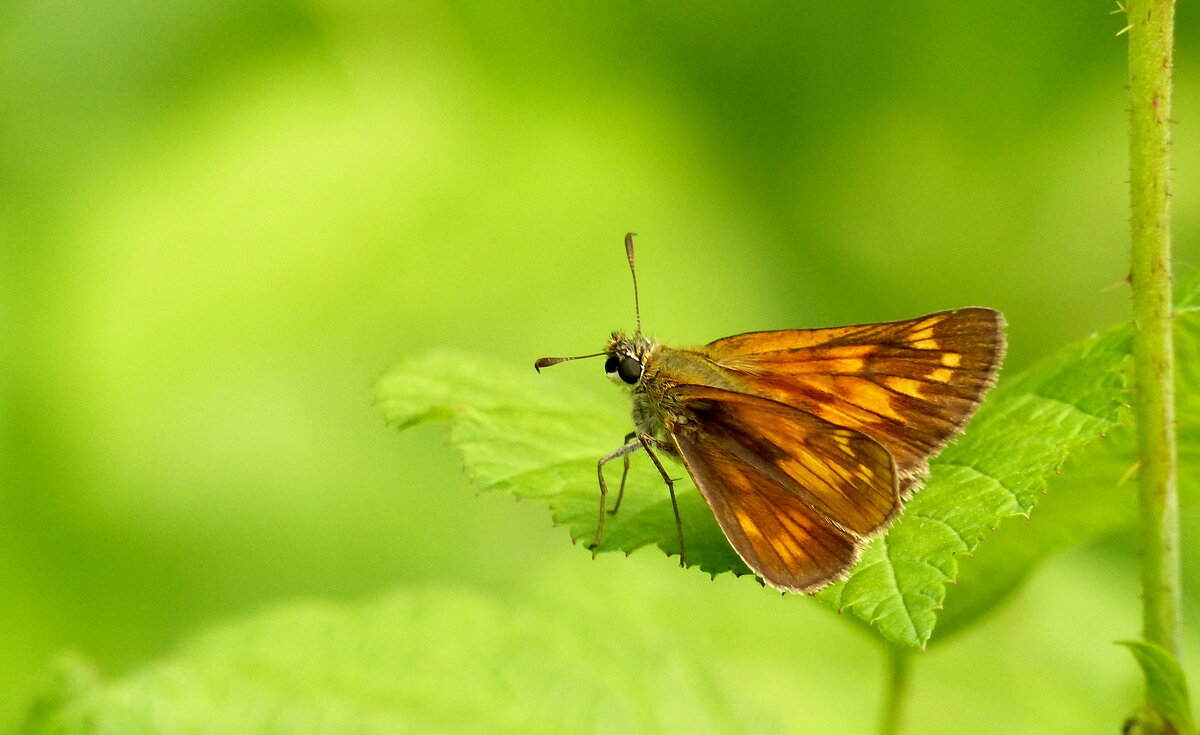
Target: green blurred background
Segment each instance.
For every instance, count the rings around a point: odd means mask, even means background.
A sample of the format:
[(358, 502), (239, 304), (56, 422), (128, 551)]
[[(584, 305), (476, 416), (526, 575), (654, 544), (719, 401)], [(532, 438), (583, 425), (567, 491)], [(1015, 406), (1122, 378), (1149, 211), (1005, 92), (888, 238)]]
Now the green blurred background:
[[(518, 600), (535, 587), (592, 605), (653, 606), (657, 621), (707, 619), (714, 630), (789, 624), (784, 674), (761, 694), (764, 711), (795, 714), (796, 731), (861, 732), (870, 729), (879, 692), (879, 654), (870, 639), (804, 597), (778, 602), (749, 583), (681, 573), (656, 551), (593, 561), (535, 504), (474, 496), (438, 426), (396, 436), (373, 405), (372, 382), (394, 362), (438, 345), (477, 350), (524, 366), (540, 355), (589, 353), (634, 319), (621, 237), (637, 230), (643, 319), (650, 334), (683, 345), (746, 330), (891, 320), (973, 303), (1004, 309), (1010, 322), (1010, 372), (1127, 315), (1124, 39), (1114, 35), (1126, 22), (1105, 2), (716, 3), (509, 3), (243, 0), (14, 0), (0, 12), (0, 730), (17, 723), (55, 655), (76, 650), (116, 677), (168, 653), (194, 630), (297, 597), (361, 600), (393, 588), (451, 586)], [(1038, 732), (1112, 731), (1139, 696), (1138, 675), (1127, 653), (1110, 644), (1138, 633), (1136, 574), (1126, 537), (1060, 556), (986, 624), (916, 659), (913, 732)], [(1180, 6), (1175, 209), (1177, 259), (1187, 271), (1197, 258), (1200, 85), (1195, 7)], [(687, 655), (721, 667), (745, 639), (713, 635)], [(558, 367), (561, 380), (603, 383), (596, 364)]]

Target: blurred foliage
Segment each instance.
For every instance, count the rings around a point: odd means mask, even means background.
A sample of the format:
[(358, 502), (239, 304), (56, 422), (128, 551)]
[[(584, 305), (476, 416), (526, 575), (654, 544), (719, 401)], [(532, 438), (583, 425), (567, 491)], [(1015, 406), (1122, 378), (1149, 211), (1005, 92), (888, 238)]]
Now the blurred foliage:
[[(1169, 732), (1186, 733), (1195, 732), (1186, 682), (1180, 665), (1171, 654), (1154, 644), (1143, 641), (1132, 640), (1118, 642), (1129, 649), (1145, 673), (1148, 693), (1148, 700), (1172, 728)], [(1126, 724), (1126, 732), (1141, 732), (1140, 728), (1131, 728)], [(1154, 713), (1145, 713), (1142, 717), (1154, 717)], [(1161, 727), (1160, 721), (1155, 718), (1156, 724)]]
[[(410, 732), (453, 733), (635, 733), (688, 732), (754, 733), (764, 726), (787, 732), (787, 711), (765, 711), (758, 691), (769, 674), (786, 680), (791, 663), (772, 643), (777, 633), (759, 630), (749, 636), (740, 659), (721, 654), (727, 666), (706, 667), (704, 658), (715, 647), (706, 626), (671, 631), (673, 621), (656, 610), (630, 610), (628, 604), (580, 609), (530, 591), (525, 601), (502, 603), (486, 595), (458, 590), (410, 590), (362, 605), (295, 604), (206, 632), (170, 657), (120, 682), (101, 684), (75, 661), (62, 663), (58, 689), (45, 702), (25, 733), (213, 733)], [(837, 652), (828, 642), (821, 647), (831, 656)], [(804, 646), (798, 630), (788, 638)], [(664, 645), (670, 646), (671, 656), (660, 655)]]
[[(718, 670), (761, 642), (739, 629), (777, 631), (794, 660), (786, 683), (763, 683), (758, 710), (805, 704), (795, 719), (827, 732), (862, 732), (877, 696), (878, 656), (804, 598), (725, 608), (708, 602), (724, 585), (677, 574), (662, 558), (618, 569), (582, 562), (538, 511), (472, 494), (437, 430), (395, 439), (372, 406), (371, 385), (389, 364), (433, 346), (462, 346), (519, 365), (544, 354), (586, 352), (633, 318), (619, 238), (636, 230), (646, 330), (680, 345), (740, 331), (885, 320), (977, 303), (1008, 314), (1011, 370), (1126, 316), (1126, 170), (1123, 21), (1101, 3), (921, 2), (890, 7), (636, 3), (503, 5), (451, 2), (132, 0), (99, 3), (16, 0), (0, 8), (0, 589), (0, 729), (19, 720), (53, 656), (76, 649), (108, 675), (133, 671), (200, 627), (294, 596), (349, 599), (436, 582), (518, 603), (533, 580), (589, 609), (640, 594), (639, 607), (675, 614), (629, 618), (627, 625), (661, 626), (662, 657), (694, 625), (713, 633), (702, 659)], [(1120, 535), (1058, 561), (981, 629), (917, 659), (911, 713), (928, 732), (1030, 731), (1021, 725), (1055, 720), (1076, 733), (1110, 728), (1138, 696), (1138, 671), (1115, 645), (1138, 628), (1129, 536)], [(1179, 134), (1176, 149), (1176, 249), (1185, 270), (1197, 260), (1199, 137)], [(1180, 7), (1176, 110), (1181, 132), (1200, 115), (1195, 9)], [(1185, 506), (1185, 544), (1200, 531), (1200, 516)]]

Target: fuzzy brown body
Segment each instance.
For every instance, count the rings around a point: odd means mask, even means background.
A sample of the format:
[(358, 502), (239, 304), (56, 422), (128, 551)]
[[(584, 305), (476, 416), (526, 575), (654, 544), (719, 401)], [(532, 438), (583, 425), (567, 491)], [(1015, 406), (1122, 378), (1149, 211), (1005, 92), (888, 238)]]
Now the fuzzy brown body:
[[(673, 455), (678, 456), (678, 449), (673, 439), (674, 435), (692, 429), (686, 406), (683, 402), (672, 397), (672, 390), (678, 386), (680, 376), (687, 376), (687, 381), (731, 391), (744, 391), (745, 387), (730, 370), (722, 367), (694, 348), (672, 348), (649, 340), (642, 354), (643, 374), (642, 380), (632, 388), (632, 419), (637, 430), (658, 438)], [(628, 338), (618, 333), (613, 336), (616, 345), (629, 343)]]

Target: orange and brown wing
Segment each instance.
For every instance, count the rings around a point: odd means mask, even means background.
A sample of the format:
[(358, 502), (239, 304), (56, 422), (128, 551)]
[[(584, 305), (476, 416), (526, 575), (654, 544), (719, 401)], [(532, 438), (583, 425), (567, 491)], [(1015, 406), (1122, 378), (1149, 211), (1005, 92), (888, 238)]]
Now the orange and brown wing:
[(885, 446), (894, 455), (905, 493), (925, 468), (926, 461), (961, 430), (995, 380), (1004, 351), (1003, 318), (999, 312), (984, 308), (965, 308), (903, 321), (832, 328), (748, 333), (717, 340), (698, 351), (735, 375), (749, 391), (808, 412), (833, 424), (862, 432)]
[(730, 542), (748, 566), (774, 587), (795, 591), (812, 591), (844, 575), (857, 559), (859, 551), (869, 535), (886, 527), (901, 509), (894, 459), (878, 442), (854, 430), (833, 425), (811, 414), (767, 399), (703, 386), (681, 385), (669, 391), (686, 420), (670, 425), (673, 439), (691, 475)]

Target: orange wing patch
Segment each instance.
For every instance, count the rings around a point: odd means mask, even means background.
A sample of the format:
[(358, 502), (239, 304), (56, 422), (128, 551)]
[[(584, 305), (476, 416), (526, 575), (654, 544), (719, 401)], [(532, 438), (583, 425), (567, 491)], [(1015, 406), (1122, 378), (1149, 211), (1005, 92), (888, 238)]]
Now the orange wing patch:
[(965, 308), (898, 322), (821, 329), (747, 333), (719, 340), (696, 350), (743, 382), (747, 391), (814, 414), (837, 426), (853, 429), (878, 441), (894, 455), (906, 491), (925, 470), (926, 461), (961, 430), (993, 383), (1004, 351), (1001, 314), (988, 308)]
[(704, 386), (682, 385), (669, 390), (670, 398), (678, 402), (682, 419), (668, 426), (685, 465), (736, 551), (757, 574), (776, 588), (798, 591), (817, 589), (847, 572), (870, 535), (886, 527), (901, 509), (894, 459), (882, 445), (857, 431), (832, 425), (816, 416), (767, 399)]

